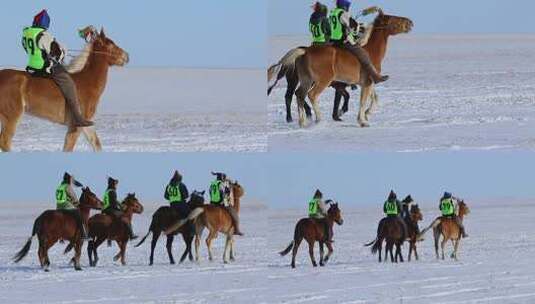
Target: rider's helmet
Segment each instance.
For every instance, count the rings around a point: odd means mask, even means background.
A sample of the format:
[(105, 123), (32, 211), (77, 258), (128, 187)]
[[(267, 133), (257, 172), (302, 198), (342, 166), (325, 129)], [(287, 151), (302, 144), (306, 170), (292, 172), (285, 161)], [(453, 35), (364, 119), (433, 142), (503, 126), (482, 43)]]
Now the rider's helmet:
[(317, 199), (321, 199), (323, 196), (322, 192), (318, 189), (317, 189), (314, 195), (314, 198)]
[(33, 27), (38, 27), (46, 29), (48, 29), (50, 25), (50, 18), (46, 10), (44, 9), (35, 16), (33, 22)]
[(171, 184), (177, 184), (182, 181), (182, 177), (183, 178), (181, 174), (176, 170), (175, 170), (174, 174), (171, 180)]
[(108, 188), (113, 189), (115, 189), (119, 181), (111, 177), (108, 177)]
[(69, 183), (71, 183), (71, 179), (72, 177), (69, 173), (65, 172), (63, 176), (63, 183), (71, 184)]
[(449, 192), (444, 192), (443, 198), (444, 197), (446, 199), (452, 198), (452, 194)]
[(351, 1), (349, 0), (337, 0), (336, 2), (336, 6), (339, 8), (343, 9), (347, 11), (349, 11), (349, 9), (351, 5)]
[(392, 189), (389, 194), (388, 199), (390, 201), (396, 200), (397, 199), (397, 195), (396, 194)]
[(224, 173), (218, 172), (212, 172), (212, 175), (216, 176), (216, 179), (220, 181), (224, 181), (226, 179), (226, 175)]

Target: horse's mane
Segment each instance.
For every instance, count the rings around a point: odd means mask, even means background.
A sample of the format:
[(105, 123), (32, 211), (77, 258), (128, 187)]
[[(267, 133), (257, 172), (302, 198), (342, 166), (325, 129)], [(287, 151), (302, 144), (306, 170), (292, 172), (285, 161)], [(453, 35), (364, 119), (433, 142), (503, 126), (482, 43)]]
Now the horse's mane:
[(361, 47), (364, 47), (368, 42), (370, 38), (372, 33), (373, 33), (374, 25), (375, 21), (374, 23), (372, 23), (364, 25), (365, 30), (363, 35), (359, 40), (358, 42)]
[(93, 44), (91, 43), (87, 43), (84, 48), (79, 55), (72, 59), (68, 65), (67, 68), (68, 73), (72, 74), (80, 72), (86, 65), (90, 54), (92, 50), (93, 46)]

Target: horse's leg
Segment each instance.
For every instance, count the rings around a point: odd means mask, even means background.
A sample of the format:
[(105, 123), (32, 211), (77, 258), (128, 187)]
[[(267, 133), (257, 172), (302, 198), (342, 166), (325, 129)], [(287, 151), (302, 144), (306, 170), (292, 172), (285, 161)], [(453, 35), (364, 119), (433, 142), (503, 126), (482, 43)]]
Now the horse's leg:
[(191, 244), (193, 240), (193, 237), (190, 235), (186, 233), (182, 234), (183, 239), (186, 246), (186, 247), (180, 259), (179, 263), (181, 263), (188, 257), (188, 253), (191, 261), (193, 258), (193, 257), (191, 253)]
[(324, 260), (324, 264), (326, 264), (330, 258), (334, 251), (334, 250), (331, 243), (326, 243), (327, 249), (328, 247), (328, 251), (327, 255)]
[(159, 238), (161, 233), (161, 231), (153, 231), (152, 236), (151, 247), (151, 251), (149, 259), (149, 265), (153, 265), (154, 255), (154, 251)]
[(172, 252), (172, 245), (174, 238), (174, 236), (170, 234), (171, 235), (167, 235), (167, 240), (166, 247), (170, 262), (171, 265), (175, 264), (175, 261)]
[(230, 248), (230, 261), (233, 262), (235, 261), (234, 252), (234, 246), (235, 242), (234, 238), (231, 239)]
[(446, 245), (448, 240), (447, 239), (445, 236), (441, 243), (442, 256), (442, 260), (446, 259), (445, 258), (445, 254), (444, 253), (445, 249), (445, 245)]
[(93, 251), (94, 239), (92, 239), (88, 241), (87, 250), (88, 258), (89, 260), (89, 264), (92, 268), (93, 264)]
[(434, 243), (436, 256), (436, 259), (439, 259), (439, 239), (440, 235), (438, 230), (437, 228), (433, 228)]
[(85, 137), (88, 142), (92, 147), (95, 152), (99, 152), (102, 150), (102, 146), (99, 138), (94, 127), (86, 127), (82, 129), (82, 131)]
[(418, 256), (416, 242), (414, 245), (414, 253), (416, 261), (420, 260), (419, 259)]
[(39, 244), (38, 255), (40, 264), (43, 269), (44, 269), (46, 265), (45, 254), (45, 244), (44, 246), (45, 241), (43, 239), (39, 238)]
[(18, 123), (22, 114), (21, 110), (19, 114), (18, 112), (15, 117), (9, 120), (8, 119), (4, 119), (0, 121), (1, 126), (0, 137), (0, 151), (7, 152), (11, 151), (12, 140), (15, 134)]
[(457, 256), (458, 248), (460, 241), (460, 236), (458, 239), (454, 241), (454, 247), (453, 258), (456, 260), (454, 261), (458, 261)]
[(370, 116), (372, 115), (375, 110), (378, 104), (378, 96), (374, 87), (373, 86), (370, 95), (371, 101), (370, 105), (366, 111), (365, 114), (366, 121), (368, 121)]
[(360, 99), (359, 110), (357, 120), (361, 127), (369, 127), (369, 124), (365, 116), (365, 110), (366, 106), (372, 87), (371, 85), (366, 85), (361, 87), (361, 95)]
[(213, 257), (211, 245), (212, 245), (212, 241), (217, 237), (217, 232), (214, 228), (210, 229), (209, 233), (206, 239), (206, 243), (208, 250), (209, 257), (209, 261), (213, 261)]
[(320, 263), (319, 261), (320, 266), (324, 266), (324, 243), (322, 242), (319, 243), (320, 255)]
[(341, 92), (335, 84), (334, 86), (335, 90), (334, 105), (333, 104), (332, 119), (335, 121), (342, 121), (339, 116), (340, 116), (340, 112), (339, 108), (341, 99), (342, 98), (342, 94)]
[(314, 85), (308, 94), (308, 96), (312, 104), (313, 109), (316, 117), (316, 123), (319, 123), (321, 120), (321, 112), (319, 106), (319, 97), (322, 92), (327, 88), (328, 88), (331, 82), (331, 79), (324, 79), (322, 80), (318, 80)]
[(119, 245), (120, 249), (121, 261), (121, 263), (123, 266), (126, 265), (126, 250), (128, 242), (127, 240), (123, 240)]
[(397, 244), (396, 243), (397, 249), (396, 248), (397, 252), (397, 253), (399, 257), (399, 260), (402, 264), (404, 261), (402, 254), (402, 249), (401, 247), (403, 243), (402, 242)]
[(298, 249), (302, 241), (302, 237), (299, 238), (294, 240), (294, 246), (292, 252), (292, 256), (291, 267), (294, 268), (295, 268), (295, 259), (298, 252)]
[(305, 117), (304, 108), (306, 103), (305, 99), (309, 90), (311, 89), (312, 83), (309, 79), (302, 79), (298, 88), (295, 94), (296, 94), (298, 106), (299, 124), (300, 128), (305, 126)]
[(314, 247), (315, 241), (313, 240), (307, 240), (309, 252), (309, 254), (313, 267), (317, 267), (317, 263), (314, 256)]
[(80, 263), (81, 254), (82, 250), (82, 246), (83, 242), (81, 238), (81, 236), (79, 239), (75, 241), (75, 248), (74, 246), (75, 251), (74, 262), (74, 266), (75, 270), (82, 270)]
[(293, 121), (292, 116), (292, 112), (291, 105), (294, 93), (295, 93), (298, 83), (298, 78), (294, 68), (294, 71), (290, 72), (286, 74), (287, 83), (287, 87), (285, 96), (286, 108), (286, 121), (289, 123)]
[(344, 114), (348, 112), (349, 103), (350, 99), (350, 95), (348, 91), (347, 91), (345, 87), (344, 88), (341, 93), (344, 99), (344, 103), (341, 110), (342, 112), (342, 114)]
[(409, 243), (409, 249), (408, 258), (408, 262), (412, 261), (411, 260), (411, 256), (413, 251), (413, 244), (412, 239)]
[(227, 257), (230, 250), (231, 236), (232, 235), (228, 234), (226, 236), (225, 245), (223, 253), (223, 260), (224, 264), (228, 264), (228, 260)]
[(65, 136), (63, 151), (66, 152), (72, 152), (74, 149), (81, 132), (81, 128), (71, 127), (69, 127), (67, 132)]
[(93, 246), (93, 255), (94, 257), (93, 262), (93, 266), (97, 266), (99, 260), (97, 248), (107, 239), (104, 237), (98, 237), (94, 243)]
[(392, 264), (393, 263), (395, 262), (395, 261), (393, 253), (393, 249), (394, 245), (393, 242), (388, 241), (387, 244), (387, 249), (389, 252)]

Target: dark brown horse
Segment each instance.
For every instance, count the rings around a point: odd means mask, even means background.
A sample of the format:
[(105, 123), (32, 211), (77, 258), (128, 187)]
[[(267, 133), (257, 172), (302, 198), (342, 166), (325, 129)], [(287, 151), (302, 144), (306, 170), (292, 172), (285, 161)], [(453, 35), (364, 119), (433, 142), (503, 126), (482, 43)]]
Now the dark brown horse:
[[(49, 271), (50, 261), (48, 255), (48, 250), (58, 241), (68, 241), (74, 245), (75, 255), (71, 260), (76, 270), (81, 270), (80, 262), (81, 250), (83, 242), (82, 238), (82, 234), (74, 217), (60, 210), (47, 210), (40, 215), (34, 222), (32, 231), (32, 235), (21, 250), (15, 255), (14, 260), (17, 264), (26, 256), (30, 249), (33, 237), (37, 235), (39, 242), (39, 246), (38, 255), (41, 266), (45, 271)], [(102, 209), (102, 203), (99, 199), (88, 187), (84, 187), (79, 201), (79, 209), (84, 225), (87, 225), (88, 220), (91, 209)]]
[(409, 217), (405, 219), (407, 226), (409, 246), (408, 260), (410, 263), (412, 253), (414, 253), (415, 259), (418, 260), (418, 256), (416, 244), (419, 239), (418, 232), (416, 228), (418, 224), (418, 222), (423, 220), (423, 216), (417, 203), (416, 205), (412, 205), (409, 213)]
[[(170, 227), (179, 220), (179, 215), (169, 206), (161, 206), (153, 215), (152, 220), (148, 232), (135, 247), (139, 247), (144, 242), (148, 236), (152, 233), (151, 252), (149, 261), (149, 265), (153, 265), (154, 259), (154, 251), (161, 233)], [(167, 241), (166, 246), (169, 259), (171, 264), (176, 264), (172, 252), (172, 245), (175, 235), (181, 233), (186, 246), (186, 247), (180, 259), (181, 264), (188, 256), (190, 261), (193, 261), (192, 248), (192, 243), (195, 235), (194, 226), (192, 225), (183, 225), (173, 234), (167, 235)], [(188, 203), (190, 210), (192, 210), (203, 205), (204, 203), (204, 195), (205, 191), (200, 192), (194, 191), (191, 195)]]
[[(407, 237), (401, 218), (395, 217), (384, 217), (379, 223), (377, 232), (377, 236), (375, 240), (365, 245), (366, 246), (372, 246), (371, 250), (372, 254), (379, 253), (379, 262), (382, 262), (382, 258), (381, 254), (383, 241), (386, 241), (385, 254), (385, 262), (387, 261), (388, 253), (390, 253), (391, 263), (397, 263), (398, 261), (403, 262), (403, 258), (401, 250), (401, 246), (402, 246)], [(396, 251), (394, 255), (393, 251), (394, 246), (396, 247)]]
[[(34, 77), (23, 71), (6, 69), (0, 71), (0, 122), (1, 126), (0, 139), (0, 151), (11, 151), (12, 138), (15, 134), (17, 126), (24, 112), (36, 117), (67, 126), (68, 130), (65, 137), (63, 151), (72, 152), (82, 131), (86, 138), (95, 151), (101, 151), (101, 144), (94, 127), (78, 128), (72, 126), (70, 112), (66, 110), (65, 100), (60, 91), (51, 79), (39, 77)], [(92, 40), (86, 46), (79, 57), (75, 58), (68, 69), (76, 85), (79, 98), (82, 116), (88, 120), (92, 120), (96, 112), (102, 94), (106, 86), (109, 66), (122, 66), (129, 62), (129, 54), (119, 47), (101, 30), (100, 34), (94, 33)]]
[[(368, 126), (368, 119), (378, 101), (373, 85), (368, 79), (367, 73), (361, 73), (361, 66), (357, 59), (346, 50), (331, 46), (313, 46), (296, 48), (287, 53), (277, 64), (268, 69), (268, 83), (277, 75), (277, 79), (281, 74), (281, 70), (297, 73), (298, 77), (293, 77), (289, 80), (294, 82), (289, 88), (295, 90), (295, 81), (300, 81), (300, 85), (296, 92), (298, 100), (299, 123), (302, 128), (305, 122), (305, 97), (308, 95), (315, 113), (317, 122), (321, 120), (321, 114), (319, 110), (318, 97), (327, 87), (337, 82), (343, 85), (336, 87), (337, 91), (345, 88), (343, 84), (351, 84), (358, 85), (362, 88), (358, 121), (361, 126)], [(373, 32), (364, 48), (368, 51), (369, 55), (377, 70), (381, 72), (381, 65), (386, 53), (389, 37), (394, 35), (411, 32), (414, 23), (408, 18), (386, 15), (381, 10), (374, 22)], [(370, 105), (366, 110), (366, 104), (369, 97), (373, 98)], [(287, 100), (287, 111), (290, 110), (291, 99)], [(291, 115), (287, 114), (287, 120), (291, 120)], [(292, 95), (286, 93), (287, 97)]]
[(114, 220), (110, 215), (102, 213), (92, 216), (89, 220), (89, 240), (87, 248), (90, 266), (96, 266), (99, 258), (98, 257), (97, 249), (105, 240), (116, 241), (120, 250), (114, 257), (113, 260), (116, 261), (120, 259), (122, 265), (126, 265), (125, 257), (126, 249), (129, 239), (129, 234), (125, 222), (132, 223), (133, 214), (141, 214), (144, 210), (143, 205), (139, 202), (134, 193), (129, 193), (122, 203), (121, 205), (124, 213), (121, 220)]
[[(279, 253), (282, 256), (286, 256), (293, 248), (292, 256), (291, 267), (295, 269), (295, 260), (300, 244), (304, 238), (307, 242), (309, 247), (309, 254), (313, 266), (318, 267), (314, 255), (314, 246), (315, 242), (319, 242), (320, 254), (320, 266), (324, 266), (326, 264), (333, 252), (333, 248), (331, 242), (326, 242), (326, 238), (324, 224), (315, 219), (308, 218), (304, 218), (299, 220), (295, 227), (293, 240), (285, 250)], [(328, 214), (326, 219), (330, 230), (335, 223), (342, 226), (343, 222), (342, 214), (337, 202), (329, 205)], [(324, 245), (326, 245), (329, 252), (324, 259)]]

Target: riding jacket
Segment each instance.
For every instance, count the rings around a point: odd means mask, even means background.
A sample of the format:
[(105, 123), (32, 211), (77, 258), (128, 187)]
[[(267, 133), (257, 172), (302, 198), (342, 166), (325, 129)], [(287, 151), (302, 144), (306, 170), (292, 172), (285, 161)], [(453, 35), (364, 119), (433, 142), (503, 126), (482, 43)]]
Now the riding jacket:
[(23, 30), (22, 44), (25, 51), (28, 55), (28, 64), (26, 68), (27, 71), (32, 74), (38, 73), (43, 74), (51, 74), (54, 64), (62, 62), (67, 52), (65, 48), (57, 42), (55, 38), (45, 29), (37, 27), (28, 27)]
[(71, 184), (65, 183), (61, 183), (56, 190), (56, 209), (60, 210), (65, 209), (75, 209), (79, 202), (75, 192)]
[(308, 209), (309, 217), (311, 218), (322, 219), (326, 217), (327, 215), (327, 209), (325, 203), (320, 199), (312, 199), (309, 203)]

